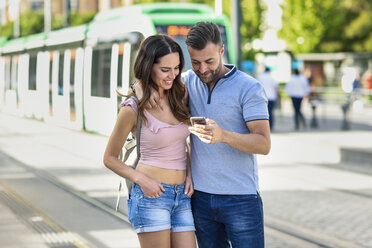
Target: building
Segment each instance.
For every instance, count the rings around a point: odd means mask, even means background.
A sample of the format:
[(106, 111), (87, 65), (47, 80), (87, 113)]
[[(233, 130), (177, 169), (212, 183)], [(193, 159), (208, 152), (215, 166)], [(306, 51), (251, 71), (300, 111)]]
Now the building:
[[(28, 10), (38, 10), (43, 11), (44, 5), (44, 0), (0, 0), (0, 24), (3, 25), (10, 21), (14, 21), (18, 15), (23, 13)], [(80, 13), (93, 12), (99, 12), (124, 5), (129, 5), (133, 4), (133, 0), (70, 0), (70, 7), (71, 11), (76, 11)], [(64, 13), (66, 8), (65, 4), (67, 0), (49, 0), (51, 3), (51, 7), (52, 15), (56, 15)]]

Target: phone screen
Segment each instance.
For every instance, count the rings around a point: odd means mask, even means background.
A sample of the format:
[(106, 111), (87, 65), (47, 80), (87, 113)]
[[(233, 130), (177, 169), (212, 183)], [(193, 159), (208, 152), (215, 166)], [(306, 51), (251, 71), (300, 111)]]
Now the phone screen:
[(190, 121), (192, 125), (197, 124), (204, 125), (208, 124), (206, 122), (206, 119), (203, 117), (192, 117), (191, 116)]

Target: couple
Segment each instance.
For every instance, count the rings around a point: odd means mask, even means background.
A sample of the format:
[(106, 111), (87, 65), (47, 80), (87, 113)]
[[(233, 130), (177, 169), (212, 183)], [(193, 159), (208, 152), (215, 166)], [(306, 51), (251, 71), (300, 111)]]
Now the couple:
[[(186, 71), (181, 77), (184, 61), (180, 46), (171, 38), (165, 35), (153, 35), (144, 40), (137, 56), (134, 67), (135, 76), (138, 80), (137, 94), (141, 97), (139, 107), (131, 98), (124, 101), (104, 154), (104, 165), (119, 175), (134, 182), (128, 202), (128, 217), (137, 234), (142, 248), (153, 247), (191, 248), (196, 247), (195, 230), (199, 248), (238, 247), (264, 247), (264, 234), (262, 202), (259, 194), (257, 166), (255, 154), (267, 154), (270, 149), (270, 131), (269, 127), (266, 96), (260, 83), (254, 79), (239, 71), (235, 66), (222, 64), (222, 57), (224, 50), (218, 26), (209, 22), (199, 22), (190, 29), (186, 40), (193, 70)], [(138, 112), (144, 121), (141, 130), (141, 157), (136, 170), (122, 164), (118, 156), (129, 132), (135, 133)], [(190, 112), (192, 116), (206, 116), (208, 125), (196, 125), (189, 127)], [(191, 131), (191, 150), (186, 146), (186, 139)], [(154, 107), (149, 107), (155, 98), (157, 103)]]

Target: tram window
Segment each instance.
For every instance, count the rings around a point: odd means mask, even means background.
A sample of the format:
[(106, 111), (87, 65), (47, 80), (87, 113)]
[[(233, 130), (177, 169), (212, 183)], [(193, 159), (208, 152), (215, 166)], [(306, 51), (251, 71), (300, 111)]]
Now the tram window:
[(98, 48), (93, 50), (92, 63), (91, 86), (91, 96), (105, 97), (110, 98), (110, 77), (111, 55), (111, 47), (102, 49), (103, 48)]
[(50, 53), (49, 64), (49, 82), (51, 88), (53, 77), (53, 53)]
[(11, 89), (11, 73), (12, 67), (11, 65), (12, 61), (11, 57), (6, 57), (4, 58), (5, 62), (5, 89)]
[[(191, 69), (191, 64), (189, 54), (188, 52), (186, 43), (185, 43), (188, 32), (192, 25), (156, 25), (157, 32), (160, 33), (164, 33), (169, 35), (175, 39), (181, 47), (182, 50), (184, 55), (185, 62), (185, 66), (184, 70), (187, 71), (185, 70)], [(222, 42), (224, 45), (224, 49), (223, 62), (226, 63), (231, 63), (229, 59), (228, 43), (227, 38), (226, 29), (224, 25), (217, 24), (220, 30)]]
[(59, 55), (59, 61), (58, 78), (58, 95), (62, 95), (64, 94), (63, 89), (63, 81), (64, 77), (63, 73), (64, 63), (64, 55), (62, 51)]
[(49, 115), (52, 116), (53, 116), (53, 109), (52, 107), (53, 101), (52, 82), (53, 78), (53, 52), (50, 52), (49, 55)]
[(37, 58), (36, 54), (32, 54), (30, 55), (29, 64), (29, 85), (28, 89), (31, 90), (36, 90), (36, 72)]
[(17, 89), (18, 77), (18, 56), (13, 56), (11, 62), (11, 78), (11, 83), (10, 88), (15, 90)]
[[(123, 60), (124, 44), (120, 44), (119, 47), (118, 65), (117, 72), (118, 70), (117, 77), (117, 85), (116, 87), (117, 89), (122, 88), (123, 84), (122, 86), (123, 68)], [(119, 107), (122, 100), (122, 96), (121, 98), (118, 94), (117, 98), (118, 108), (118, 112), (120, 108), (121, 107)]]
[(122, 83), (123, 71), (123, 54), (120, 54), (118, 60), (118, 66), (117, 83), (117, 88), (122, 87)]
[(74, 93), (75, 80), (74, 75), (75, 77), (75, 50), (71, 51), (70, 70), (70, 119), (71, 121), (75, 121), (76, 120), (75, 109), (75, 91)]

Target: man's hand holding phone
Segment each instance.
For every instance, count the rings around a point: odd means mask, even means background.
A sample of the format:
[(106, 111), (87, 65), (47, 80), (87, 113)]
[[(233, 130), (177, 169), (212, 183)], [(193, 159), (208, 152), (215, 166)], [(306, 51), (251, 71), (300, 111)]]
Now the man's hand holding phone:
[(203, 117), (192, 117), (191, 116), (190, 121), (192, 125), (189, 129), (191, 133), (195, 135), (202, 141), (209, 144), (213, 144), (215, 143), (222, 142), (222, 134), (223, 130), (218, 126), (216, 122), (210, 119), (206, 119)]
[(205, 125), (207, 124), (205, 117), (191, 117), (190, 120), (192, 126), (194, 126), (194, 124)]

